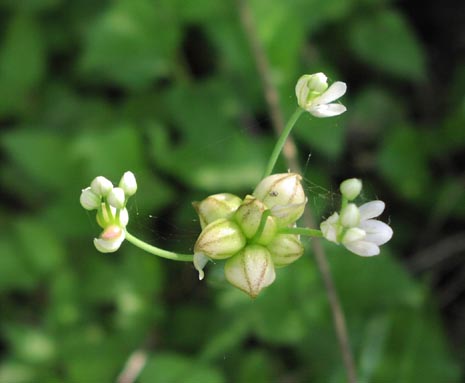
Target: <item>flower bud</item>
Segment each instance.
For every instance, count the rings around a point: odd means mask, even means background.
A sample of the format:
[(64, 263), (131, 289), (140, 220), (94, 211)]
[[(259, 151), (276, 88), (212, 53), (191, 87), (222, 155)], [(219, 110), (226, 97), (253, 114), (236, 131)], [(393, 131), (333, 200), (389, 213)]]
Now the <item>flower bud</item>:
[(119, 187), (124, 191), (126, 198), (127, 198), (135, 194), (137, 190), (137, 184), (136, 179), (134, 175), (131, 171), (126, 171), (123, 175), (119, 183)]
[(275, 267), (282, 267), (294, 262), (302, 256), (304, 251), (304, 247), (298, 237), (299, 236), (288, 234), (280, 234), (275, 237), (267, 246), (267, 250), (268, 249)]
[(242, 249), (246, 243), (246, 238), (240, 229), (237, 224), (226, 219), (220, 218), (206, 226), (201, 233), (194, 247), (194, 253), (202, 253), (206, 256), (213, 259), (225, 259), (230, 257)]
[(255, 238), (255, 242), (265, 245), (273, 239), (277, 231), (277, 225), (274, 217), (270, 216), (267, 217), (263, 228), (260, 228), (264, 212), (268, 209), (265, 205), (255, 197), (247, 195), (242, 204), (235, 213), (234, 218), (247, 238), (250, 239), (254, 237), (258, 232), (259, 228), (261, 229), (261, 233), (259, 233), (259, 237)]
[(357, 226), (360, 222), (360, 212), (358, 208), (355, 204), (351, 203), (348, 204), (342, 209), (340, 213), (340, 223), (345, 227), (353, 227)]
[(112, 183), (106, 178), (102, 176), (97, 176), (91, 183), (91, 190), (97, 195), (106, 197), (113, 187)]
[(301, 182), (302, 177), (295, 173), (283, 173), (269, 176), (262, 180), (255, 189), (253, 195), (265, 204), (272, 212), (273, 216), (275, 216), (279, 227), (286, 226), (295, 222), (303, 213), (307, 200)]
[(92, 191), (90, 187), (87, 188), (82, 190), (80, 197), (80, 202), (82, 207), (87, 210), (93, 210), (98, 209), (101, 203), (101, 197), (96, 194)]
[(338, 238), (343, 229), (339, 222), (339, 214), (334, 212), (331, 216), (320, 224), (320, 228), (324, 237), (329, 241), (336, 243), (339, 243)]
[(361, 180), (355, 178), (351, 178), (344, 181), (340, 184), (340, 191), (341, 193), (346, 199), (350, 201), (355, 199), (360, 193), (362, 189), (362, 184)]
[(99, 238), (94, 238), (94, 244), (97, 250), (103, 253), (108, 253), (117, 251), (121, 245), (125, 238), (125, 231), (120, 227), (116, 225), (111, 225), (106, 228), (102, 233)]
[(109, 193), (107, 199), (108, 197), (108, 203), (112, 206), (118, 209), (120, 209), (124, 208), (126, 200), (125, 193), (123, 189), (119, 187), (114, 187)]
[(202, 229), (212, 222), (220, 218), (230, 219), (242, 202), (240, 198), (232, 194), (226, 193), (218, 194), (212, 195), (199, 202), (192, 202), (193, 206), (199, 216), (201, 227)]
[(258, 245), (249, 245), (240, 252), (227, 261), (224, 269), (226, 278), (231, 284), (245, 292), (254, 298), (259, 294), (262, 289), (270, 285), (275, 279), (275, 272), (273, 263), (269, 252), (265, 247)]
[(353, 227), (349, 229), (348, 229), (344, 235), (342, 241), (343, 245), (351, 242), (359, 241), (365, 238), (367, 233), (363, 230), (357, 227)]
[(322, 72), (310, 75), (305, 75), (301, 76), (297, 82), (295, 89), (298, 105), (302, 108), (306, 109), (308, 105), (314, 99), (320, 95), (328, 88), (327, 77)]

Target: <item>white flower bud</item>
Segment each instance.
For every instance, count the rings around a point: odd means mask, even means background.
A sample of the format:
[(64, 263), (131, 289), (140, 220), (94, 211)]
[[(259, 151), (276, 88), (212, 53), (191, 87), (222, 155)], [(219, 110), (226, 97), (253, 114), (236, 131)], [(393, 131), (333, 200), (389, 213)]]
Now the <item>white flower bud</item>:
[(320, 228), (324, 237), (328, 240), (335, 243), (339, 243), (338, 238), (343, 229), (339, 222), (339, 214), (335, 212), (327, 219), (320, 224)]
[(91, 183), (91, 188), (94, 193), (100, 196), (102, 196), (106, 197), (113, 187), (113, 184), (106, 178), (102, 176), (97, 176)]
[(360, 212), (358, 208), (355, 204), (351, 203), (348, 204), (342, 209), (340, 213), (340, 223), (345, 227), (353, 227), (357, 226), (360, 222)]
[[(250, 239), (256, 235), (261, 223), (263, 215), (267, 208), (263, 203), (253, 196), (247, 195), (241, 206), (237, 210), (234, 216), (235, 220), (238, 224), (247, 238)], [(273, 239), (277, 231), (277, 225), (274, 218), (271, 215), (266, 218), (265, 224), (259, 237), (255, 239), (256, 243), (265, 245)]]
[(226, 193), (212, 195), (201, 201), (191, 203), (199, 216), (201, 227), (202, 229), (212, 222), (220, 218), (230, 219), (242, 202), (240, 198), (232, 194)]
[(315, 74), (309, 75), (304, 75), (300, 77), (296, 85), (295, 89), (298, 105), (302, 108), (306, 109), (312, 100), (324, 92), (328, 87), (327, 80), (327, 76), (320, 72)]
[(275, 279), (275, 272), (273, 263), (269, 252), (265, 247), (258, 245), (249, 245), (240, 252), (227, 261), (224, 269), (226, 278), (231, 284), (245, 292), (254, 298), (259, 294), (262, 289), (270, 285)]
[(194, 253), (202, 253), (206, 256), (213, 259), (225, 259), (230, 257), (242, 249), (246, 243), (246, 238), (240, 229), (237, 224), (226, 219), (220, 218), (206, 226), (201, 233), (194, 247)]
[(267, 246), (267, 250), (268, 249), (275, 267), (283, 267), (294, 262), (302, 256), (304, 252), (304, 248), (298, 236), (289, 234), (280, 234), (275, 237)]
[(364, 239), (366, 236), (366, 232), (363, 230), (357, 227), (353, 227), (349, 229), (348, 229), (344, 235), (342, 239), (342, 244), (346, 244)]
[(340, 184), (340, 191), (341, 193), (346, 199), (350, 201), (355, 199), (360, 193), (362, 189), (362, 184), (361, 180), (355, 178), (351, 178), (344, 181)]
[(283, 227), (293, 223), (302, 216), (307, 200), (301, 182), (302, 177), (295, 173), (283, 173), (269, 176), (262, 180), (255, 189), (253, 195), (265, 204), (272, 212), (273, 216), (275, 216), (279, 227)]
[(136, 179), (134, 175), (131, 171), (126, 171), (123, 175), (119, 183), (119, 187), (123, 190), (127, 198), (135, 194), (137, 190), (137, 184)]
[(129, 216), (128, 212), (126, 208), (120, 210), (119, 221), (120, 226), (125, 227), (127, 226), (129, 220)]
[(125, 231), (120, 227), (116, 225), (111, 225), (106, 228), (102, 233), (99, 238), (94, 238), (94, 244), (97, 250), (103, 253), (108, 253), (117, 251), (121, 245), (125, 238)]
[(101, 203), (101, 197), (96, 194), (92, 191), (90, 187), (87, 188), (82, 190), (80, 197), (80, 202), (82, 207), (87, 210), (94, 210), (99, 208)]
[(114, 187), (109, 193), (107, 199), (108, 197), (108, 203), (112, 206), (118, 209), (120, 209), (124, 208), (126, 200), (125, 195), (125, 193), (123, 189), (119, 187)]

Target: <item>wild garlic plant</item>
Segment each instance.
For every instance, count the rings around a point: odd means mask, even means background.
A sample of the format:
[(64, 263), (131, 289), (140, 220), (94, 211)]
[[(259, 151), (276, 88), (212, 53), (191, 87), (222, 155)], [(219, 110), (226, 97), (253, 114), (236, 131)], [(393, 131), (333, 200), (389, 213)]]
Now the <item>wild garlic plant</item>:
[(391, 239), (393, 231), (387, 224), (375, 219), (383, 212), (385, 205), (382, 201), (372, 201), (359, 206), (353, 202), (359, 195), (362, 189), (362, 182), (355, 178), (343, 181), (340, 186), (341, 198), (340, 210), (335, 212), (320, 224), (320, 230), (312, 228), (298, 226), (297, 222), (306, 208), (307, 199), (300, 174), (292, 173), (271, 174), (286, 140), (299, 117), (306, 111), (319, 119), (343, 114), (347, 110), (343, 104), (334, 102), (346, 93), (347, 85), (343, 82), (335, 82), (329, 87), (327, 77), (322, 73), (301, 76), (295, 87), (298, 107), (279, 138), (271, 155), (264, 175), (251, 194), (243, 198), (229, 193), (214, 194), (192, 204), (199, 218), (201, 231), (194, 245), (194, 254), (181, 254), (152, 246), (129, 233), (127, 229), (129, 217), (126, 207), (129, 198), (137, 192), (137, 184), (134, 174), (127, 170), (116, 187), (105, 177), (98, 176), (82, 192), (80, 198), (81, 205), (88, 210), (96, 210), (96, 220), (103, 230), (98, 238), (93, 239), (97, 251), (108, 253), (117, 251), (125, 240), (150, 253), (167, 259), (192, 262), (199, 275), (201, 281), (204, 277), (204, 269), (209, 261), (224, 261), (224, 274), (229, 283), (255, 298), (266, 287), (273, 283), (276, 277), (276, 269), (285, 267), (298, 260), (305, 253), (301, 237), (319, 237), (343, 246), (351, 252), (361, 256), (374, 256), (380, 253), (380, 246)]

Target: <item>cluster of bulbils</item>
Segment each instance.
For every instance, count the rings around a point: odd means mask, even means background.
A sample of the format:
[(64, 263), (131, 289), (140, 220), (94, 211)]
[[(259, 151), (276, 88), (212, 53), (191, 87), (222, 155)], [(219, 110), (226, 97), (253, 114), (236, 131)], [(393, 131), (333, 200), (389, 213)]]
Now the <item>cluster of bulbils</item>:
[(252, 195), (248, 195), (243, 199), (227, 193), (213, 195), (193, 204), (199, 216), (202, 231), (194, 247), (194, 265), (199, 271), (199, 278), (203, 279), (203, 268), (209, 260), (227, 260), (224, 267), (225, 277), (231, 284), (244, 291), (252, 297), (256, 297), (263, 288), (271, 284), (275, 279), (275, 267), (283, 267), (295, 261), (302, 256), (304, 249), (298, 235), (283, 233), (286, 228), (293, 227), (303, 213), (307, 199), (302, 187), (300, 175), (293, 173), (271, 175), (262, 180), (255, 189)]
[[(202, 230), (194, 246), (193, 264), (199, 273), (199, 280), (204, 278), (203, 269), (208, 261), (226, 260), (224, 268), (225, 276), (230, 283), (254, 298), (275, 280), (275, 268), (284, 267), (295, 261), (303, 255), (304, 249), (298, 233), (304, 233), (293, 229), (304, 211), (307, 200), (301, 182), (301, 176), (295, 173), (273, 174), (263, 179), (251, 194), (242, 199), (232, 194), (225, 193), (212, 195), (201, 201), (193, 203), (199, 217)], [(372, 201), (359, 206), (352, 202), (361, 193), (362, 183), (357, 179), (348, 179), (340, 185), (342, 200), (340, 211), (334, 213), (320, 225), (321, 232), (314, 230), (312, 235), (322, 236), (332, 242), (345, 246), (349, 251), (362, 256), (372, 256), (380, 253), (379, 246), (387, 242), (392, 236), (392, 230), (387, 224), (375, 219), (383, 212), (385, 204), (381, 201)], [(129, 170), (122, 177), (117, 188), (105, 177), (96, 177), (89, 186), (81, 192), (80, 203), (86, 210), (97, 210), (97, 222), (103, 230), (99, 237), (94, 239), (94, 246), (101, 252), (108, 253), (117, 251), (127, 235), (126, 228), (129, 219), (126, 205), (129, 197), (135, 194), (137, 185), (134, 175)], [(336, 82), (328, 87), (327, 78), (322, 72), (310, 75), (303, 75), (296, 84), (295, 91), (299, 107), (316, 117), (332, 117), (343, 113), (347, 110), (343, 104), (333, 102), (346, 93), (346, 83)], [(163, 250), (151, 247), (159, 252)]]
[(118, 250), (125, 238), (127, 225), (129, 220), (129, 216), (126, 207), (127, 202), (129, 198), (137, 192), (137, 185), (135, 177), (132, 172), (128, 171), (123, 174), (118, 187), (114, 187), (111, 181), (104, 177), (98, 176), (92, 181), (90, 186), (82, 190), (80, 197), (80, 203), (88, 211), (97, 210), (96, 219), (98, 224), (103, 230), (99, 237), (94, 239), (94, 244), (98, 251), (105, 253), (114, 252)]

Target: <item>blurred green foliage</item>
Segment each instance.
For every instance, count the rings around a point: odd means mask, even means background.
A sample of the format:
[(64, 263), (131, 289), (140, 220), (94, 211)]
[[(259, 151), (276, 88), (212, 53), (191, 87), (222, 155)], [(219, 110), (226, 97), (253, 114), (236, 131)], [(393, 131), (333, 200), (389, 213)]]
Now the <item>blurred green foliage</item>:
[[(91, 214), (87, 214), (78, 204), (79, 192), (98, 174), (116, 181), (126, 169), (135, 172), (140, 188), (130, 210), (129, 230), (147, 241), (185, 252), (192, 248), (199, 226), (190, 202), (216, 192), (248, 193), (259, 180), (274, 141), (260, 82), (234, 1), (186, 0), (122, 0), (116, 1), (4, 0), (0, 1), (0, 151), (1, 156), (0, 271), (1, 383), (58, 382), (112, 382), (117, 378), (130, 354), (137, 349), (147, 350), (148, 358), (138, 383), (305, 382), (344, 382), (344, 374), (326, 295), (309, 249), (305, 258), (278, 273), (277, 281), (254, 301), (225, 283), (220, 264), (209, 266), (206, 281), (199, 282), (192, 264), (171, 264), (125, 244), (117, 254), (98, 254), (91, 241), (100, 232)], [(400, 262), (421, 238), (417, 225), (425, 219), (425, 232), (434, 232), (437, 222), (465, 221), (465, 195), (462, 176), (451, 166), (447, 172), (437, 171), (465, 146), (465, 68), (458, 69), (447, 99), (432, 103), (444, 112), (430, 121), (414, 119), (415, 96), (428, 88), (428, 54), (407, 17), (388, 0), (251, 0), (259, 37), (267, 52), (286, 116), (296, 107), (292, 88), (300, 74), (324, 71), (334, 80), (348, 81), (350, 90), (343, 100), (349, 111), (340, 118), (323, 120), (302, 118), (295, 130), (303, 164), (311, 152), (304, 174), (311, 207), (322, 216), (337, 206), (338, 195), (330, 191), (342, 176), (361, 176), (366, 182), (366, 200), (377, 196), (386, 201), (396, 236), (379, 257), (364, 260), (330, 244), (326, 248), (346, 315), (361, 382), (438, 383), (459, 381), (461, 356), (452, 355), (435, 300), (428, 285), (412, 278)]]

